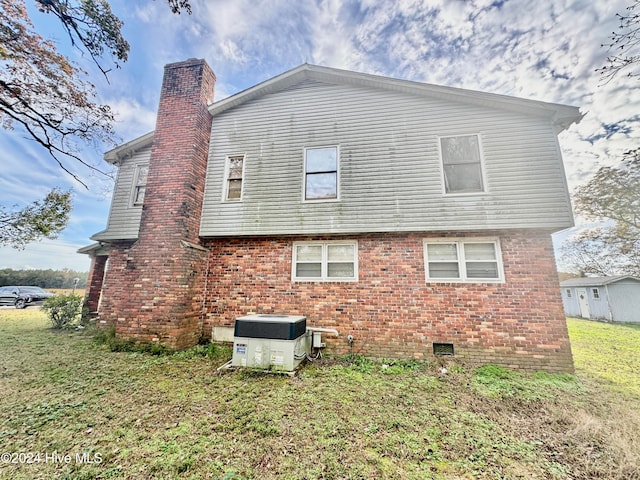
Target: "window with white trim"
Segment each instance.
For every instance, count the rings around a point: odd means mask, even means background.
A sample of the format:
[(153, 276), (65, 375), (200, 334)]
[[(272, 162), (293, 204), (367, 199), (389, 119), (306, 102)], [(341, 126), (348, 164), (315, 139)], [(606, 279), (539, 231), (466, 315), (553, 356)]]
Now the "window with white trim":
[(148, 163), (144, 165), (139, 165), (136, 167), (135, 178), (134, 186), (132, 194), (132, 206), (142, 206), (144, 199), (145, 194), (149, 168)]
[(242, 197), (242, 192), (244, 171), (245, 155), (231, 155), (226, 157), (225, 176), (225, 192), (224, 199), (227, 201), (241, 201)]
[(504, 275), (499, 242), (497, 239), (470, 239), (428, 239), (424, 241), (424, 251), (427, 281), (434, 282), (504, 282)]
[(479, 135), (460, 135), (460, 136), (440, 137), (440, 147), (443, 170), (444, 191), (448, 194), (459, 194), (485, 192), (482, 168), (482, 164)]
[(572, 290), (568, 288), (566, 290), (565, 288), (566, 297), (568, 298), (572, 298)]
[(356, 241), (328, 241), (324, 242), (295, 242), (293, 246), (293, 266), (292, 277), (293, 281), (356, 281), (358, 277), (358, 253)]
[(600, 298), (600, 293), (598, 288), (592, 288), (592, 296), (594, 300), (599, 300)]
[(337, 146), (323, 147), (305, 148), (304, 153), (304, 200), (334, 200), (338, 198), (338, 186), (339, 152)]

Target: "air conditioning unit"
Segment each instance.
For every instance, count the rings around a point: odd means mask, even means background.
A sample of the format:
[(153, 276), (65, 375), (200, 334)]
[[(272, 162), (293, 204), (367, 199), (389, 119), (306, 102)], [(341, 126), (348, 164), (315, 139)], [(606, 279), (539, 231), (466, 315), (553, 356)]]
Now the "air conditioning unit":
[(311, 331), (307, 331), (306, 316), (262, 314), (257, 314), (236, 318), (234, 332), (234, 342), (231, 366), (278, 370), (289, 372), (295, 370), (311, 351), (312, 341)]

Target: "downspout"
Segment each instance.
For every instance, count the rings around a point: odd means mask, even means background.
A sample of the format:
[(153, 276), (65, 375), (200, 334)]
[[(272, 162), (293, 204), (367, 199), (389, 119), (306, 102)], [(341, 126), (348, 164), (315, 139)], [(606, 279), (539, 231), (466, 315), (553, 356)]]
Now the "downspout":
[(199, 329), (202, 335), (204, 334), (203, 330), (204, 326), (205, 315), (206, 309), (206, 304), (208, 289), (208, 279), (210, 271), (210, 267), (211, 251), (207, 248), (207, 259), (206, 263), (204, 283), (202, 301), (199, 323)]

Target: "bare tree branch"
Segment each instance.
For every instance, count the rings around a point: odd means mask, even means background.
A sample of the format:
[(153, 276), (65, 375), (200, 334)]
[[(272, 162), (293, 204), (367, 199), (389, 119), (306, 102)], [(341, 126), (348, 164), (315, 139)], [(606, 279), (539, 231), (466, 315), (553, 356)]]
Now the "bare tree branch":
[(601, 47), (608, 47), (610, 54), (607, 58), (608, 65), (595, 70), (601, 74), (602, 84), (610, 82), (617, 74), (623, 70), (631, 68), (631, 71), (627, 72), (627, 77), (636, 77), (640, 75), (638, 69), (633, 67), (638, 65), (640, 61), (640, 0), (636, 0), (631, 6), (627, 7), (627, 14), (617, 14), (620, 23), (617, 31), (612, 32), (609, 43), (601, 44)]

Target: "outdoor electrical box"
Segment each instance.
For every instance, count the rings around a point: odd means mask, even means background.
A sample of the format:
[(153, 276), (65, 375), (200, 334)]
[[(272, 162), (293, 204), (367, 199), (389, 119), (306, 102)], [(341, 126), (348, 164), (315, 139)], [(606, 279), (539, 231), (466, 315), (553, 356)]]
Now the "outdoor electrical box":
[(234, 327), (234, 342), (231, 366), (279, 370), (290, 372), (296, 369), (311, 351), (312, 336), (307, 330), (305, 316), (289, 315), (257, 314), (237, 318)]

